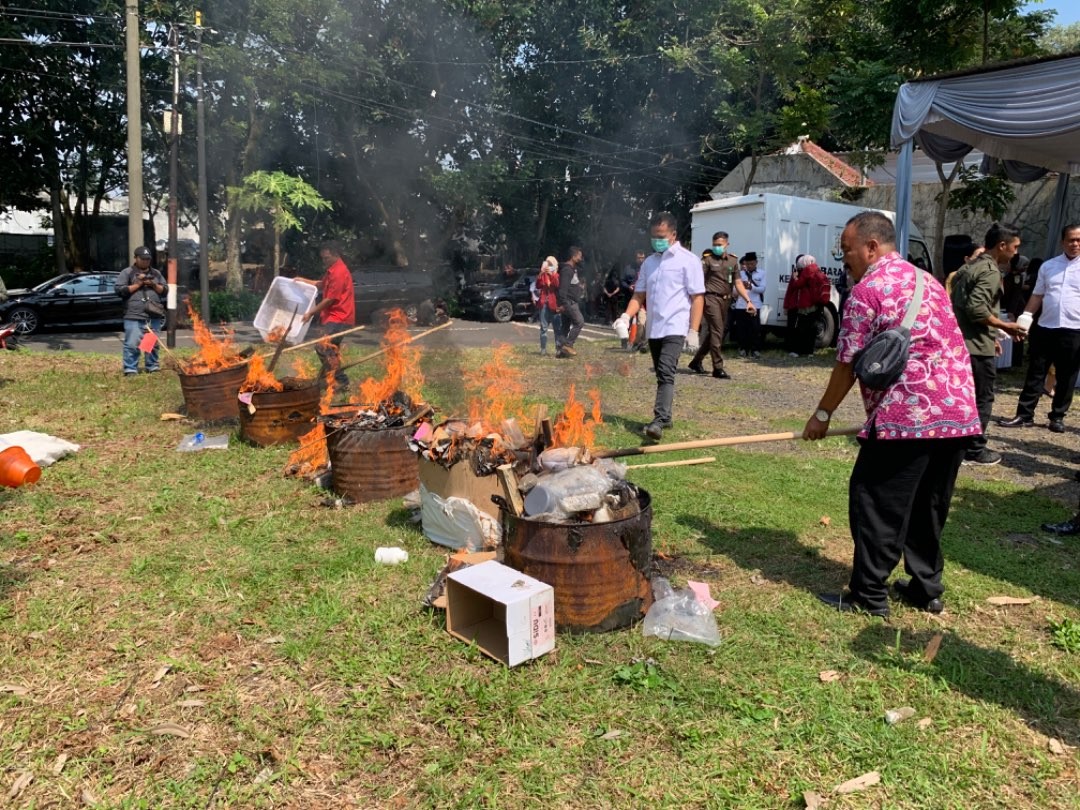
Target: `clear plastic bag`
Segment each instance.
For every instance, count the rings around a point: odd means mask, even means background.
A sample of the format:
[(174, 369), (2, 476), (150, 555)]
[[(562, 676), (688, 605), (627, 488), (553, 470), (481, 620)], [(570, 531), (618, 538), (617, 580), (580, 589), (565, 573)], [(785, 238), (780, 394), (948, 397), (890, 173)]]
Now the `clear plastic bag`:
[(670, 641), (687, 641), (705, 644), (713, 648), (722, 642), (712, 610), (700, 602), (690, 589), (673, 590), (666, 578), (655, 578), (653, 582), (654, 602), (642, 622), (643, 636), (653, 636)]

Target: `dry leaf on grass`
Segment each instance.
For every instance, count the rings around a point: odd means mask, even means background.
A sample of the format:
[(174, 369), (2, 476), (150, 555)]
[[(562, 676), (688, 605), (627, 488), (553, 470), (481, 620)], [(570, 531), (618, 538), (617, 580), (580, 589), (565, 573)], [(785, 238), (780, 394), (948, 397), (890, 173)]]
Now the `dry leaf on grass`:
[(827, 670), (819, 672), (818, 676), (820, 681), (824, 683), (839, 681), (842, 677), (840, 673), (834, 670)]
[(395, 677), (388, 675), (386, 680), (394, 687), (401, 690), (405, 689), (404, 683)]
[(148, 734), (175, 736), (183, 738), (190, 738), (192, 735), (189, 730), (172, 722), (158, 725), (145, 730)]
[(1066, 748), (1061, 741), (1055, 738), (1050, 738), (1048, 741), (1048, 748), (1050, 752), (1056, 755), (1060, 755), (1066, 753)]
[(270, 767), (264, 767), (254, 779), (254, 785), (261, 785), (273, 778), (274, 774)]
[(197, 684), (193, 684), (184, 688), (184, 693), (192, 693), (196, 692), (205, 691), (206, 687)]
[(56, 759), (51, 770), (54, 775), (60, 775), (69, 757), (67, 753), (61, 753)]
[(1021, 598), (1006, 596), (994, 596), (987, 599), (987, 603), (997, 606), (1010, 606), (1029, 605), (1036, 601), (1038, 597), (1025, 598)]
[(750, 578), (750, 582), (755, 585), (761, 586), (767, 584), (769, 580), (763, 576), (759, 574), (753, 574)]
[(860, 791), (879, 784), (881, 780), (879, 771), (872, 771), (847, 781), (833, 789), (836, 794), (845, 794)]
[(25, 696), (29, 691), (26, 687), (15, 684), (0, 684), (0, 693), (9, 693), (18, 696)]
[(91, 807), (95, 806), (98, 800), (94, 794), (88, 789), (84, 788), (81, 793), (81, 798), (84, 804)]
[(917, 729), (924, 730), (932, 725), (933, 721), (930, 717), (926, 717), (919, 720), (917, 724)]
[(930, 663), (934, 660), (938, 653), (943, 639), (943, 633), (936, 633), (929, 641), (924, 651), (924, 660), (926, 663)]
[(601, 736), (601, 740), (611, 740), (616, 739), (622, 736), (624, 732), (620, 730), (616, 729), (612, 729)]
[(827, 527), (831, 525), (831, 518), (826, 515), (820, 518), (819, 523), (822, 527)]
[(183, 415), (178, 413), (170, 412), (163, 413), (159, 416), (160, 421), (178, 421), (187, 418)]
[(153, 686), (157, 687), (166, 674), (170, 671), (171, 667), (168, 665), (164, 665), (156, 671), (152, 680)]
[(203, 700), (195, 699), (189, 699), (178, 702), (176, 706), (183, 708), (196, 708), (205, 706), (205, 702)]
[(270, 645), (274, 645), (284, 643), (286, 640), (284, 636), (280, 635), (276, 635), (265, 638), (262, 643)]
[(14, 782), (8, 793), (8, 799), (14, 799), (33, 781), (34, 777), (33, 773), (29, 771), (25, 771)]
[(826, 800), (820, 795), (813, 791), (805, 791), (802, 797), (805, 804), (806, 810), (820, 810), (820, 808), (824, 807)]

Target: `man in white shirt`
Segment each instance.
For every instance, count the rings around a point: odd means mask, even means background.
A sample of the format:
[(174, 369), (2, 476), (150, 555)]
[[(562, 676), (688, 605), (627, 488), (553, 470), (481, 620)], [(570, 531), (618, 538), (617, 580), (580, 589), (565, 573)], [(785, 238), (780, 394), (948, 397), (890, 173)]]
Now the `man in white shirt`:
[(647, 306), (649, 315), (647, 324), (649, 349), (653, 359), (657, 382), (653, 420), (644, 429), (645, 436), (659, 441), (663, 430), (671, 426), (675, 375), (679, 354), (684, 346), (692, 353), (700, 348), (698, 333), (704, 307), (705, 287), (701, 259), (677, 242), (677, 221), (671, 213), (659, 213), (650, 220), (651, 241), (654, 253), (645, 259), (639, 272), (634, 294), (620, 320), (626, 329), (641, 307)]
[(1064, 418), (1070, 407), (1080, 365), (1080, 224), (1071, 224), (1062, 229), (1062, 254), (1048, 260), (1040, 267), (1036, 284), (1024, 312), (1033, 315), (1042, 310), (1039, 321), (1030, 332), (1031, 356), (1023, 388), (1018, 400), (1016, 414), (1013, 418), (999, 421), (999, 426), (1008, 428), (1032, 426), (1037, 405), (1042, 395), (1045, 378), (1050, 364), (1054, 364), (1057, 380), (1047, 426), (1051, 432), (1061, 433), (1065, 431)]

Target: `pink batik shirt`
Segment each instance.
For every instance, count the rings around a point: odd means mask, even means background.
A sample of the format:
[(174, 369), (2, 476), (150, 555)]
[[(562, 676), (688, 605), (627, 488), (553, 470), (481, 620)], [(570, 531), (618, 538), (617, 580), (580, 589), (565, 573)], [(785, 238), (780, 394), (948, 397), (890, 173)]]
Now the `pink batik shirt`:
[[(978, 435), (981, 431), (976, 405), (970, 358), (944, 287), (928, 274), (924, 274), (923, 301), (911, 330), (912, 339), (906, 368), (897, 382), (884, 391), (875, 391), (860, 385), (868, 420), (859, 436), (864, 439), (872, 428), (879, 440), (956, 438)], [(901, 324), (914, 291), (916, 273), (924, 272), (893, 252), (873, 265), (853, 288), (844, 309), (837, 349), (837, 361), (852, 364), (856, 355), (877, 334)]]

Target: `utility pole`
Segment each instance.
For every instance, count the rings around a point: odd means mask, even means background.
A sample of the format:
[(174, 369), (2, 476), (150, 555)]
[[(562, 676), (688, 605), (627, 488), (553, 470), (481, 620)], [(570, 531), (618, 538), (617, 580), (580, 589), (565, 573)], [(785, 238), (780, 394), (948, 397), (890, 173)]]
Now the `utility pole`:
[(140, 29), (138, 9), (138, 0), (125, 0), (126, 75), (128, 185), (129, 216), (128, 220), (129, 260), (133, 257), (135, 248), (144, 244), (143, 215), (143, 169), (141, 119), (140, 54), (139, 43)]
[(205, 114), (202, 51), (202, 11), (195, 11), (196, 29), (197, 75), (197, 152), (198, 174), (198, 200), (200, 283), (200, 303), (201, 317), (204, 323), (209, 323), (210, 318), (209, 297), (209, 275), (208, 246), (209, 226), (207, 188)]
[(179, 129), (179, 55), (178, 28), (173, 25), (170, 34), (170, 46), (172, 51), (173, 69), (173, 91), (170, 124), (170, 168), (168, 222), (168, 252), (167, 275), (168, 288), (166, 314), (166, 346), (173, 349), (176, 344), (177, 263), (178, 174)]

